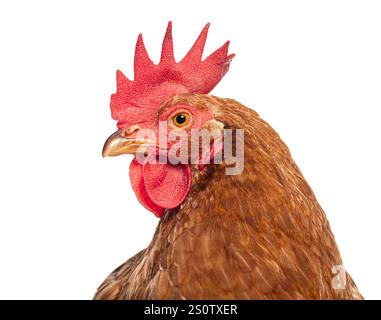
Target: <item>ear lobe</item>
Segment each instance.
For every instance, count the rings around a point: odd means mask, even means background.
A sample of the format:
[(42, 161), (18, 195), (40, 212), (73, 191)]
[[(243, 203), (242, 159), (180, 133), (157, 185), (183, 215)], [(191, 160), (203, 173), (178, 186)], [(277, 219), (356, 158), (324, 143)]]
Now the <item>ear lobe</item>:
[(217, 120), (213, 119), (207, 121), (204, 127), (210, 131), (220, 130), (221, 131), (223, 130), (225, 125), (221, 122)]

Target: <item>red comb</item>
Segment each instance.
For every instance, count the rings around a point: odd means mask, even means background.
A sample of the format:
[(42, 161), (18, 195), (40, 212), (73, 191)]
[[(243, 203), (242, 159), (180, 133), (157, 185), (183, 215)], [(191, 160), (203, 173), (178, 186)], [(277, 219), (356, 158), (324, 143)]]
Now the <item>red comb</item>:
[(111, 96), (111, 107), (112, 117), (117, 120), (119, 127), (145, 122), (150, 120), (148, 115), (154, 113), (159, 106), (172, 95), (182, 93), (209, 93), (217, 84), (229, 69), (229, 65), (235, 54), (228, 55), (228, 51), (229, 41), (210, 55), (203, 61), (201, 61), (208, 32), (209, 24), (204, 27), (196, 41), (190, 50), (182, 60), (177, 63), (174, 58), (172, 32), (172, 24), (169, 22), (163, 41), (161, 56), (159, 64), (155, 65), (149, 57), (143, 42), (142, 34), (139, 35), (136, 45), (134, 63), (134, 72), (135, 76), (134, 81), (130, 81), (121, 71), (117, 70), (117, 92)]

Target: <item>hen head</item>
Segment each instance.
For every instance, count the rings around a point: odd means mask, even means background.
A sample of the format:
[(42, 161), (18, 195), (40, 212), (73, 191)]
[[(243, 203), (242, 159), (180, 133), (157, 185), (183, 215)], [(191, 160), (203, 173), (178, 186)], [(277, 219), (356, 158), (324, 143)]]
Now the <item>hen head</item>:
[[(136, 46), (134, 62), (134, 80), (130, 81), (121, 71), (117, 70), (117, 92), (111, 96), (111, 110), (113, 119), (117, 120), (118, 130), (107, 139), (103, 149), (103, 156), (115, 156), (123, 154), (131, 154), (136, 155), (130, 166), (130, 178), (133, 189), (142, 205), (160, 218), (164, 215), (165, 209), (177, 208), (187, 196), (192, 184), (192, 171), (205, 170), (206, 165), (224, 148), (220, 134), (224, 124), (216, 120), (218, 109), (215, 104), (209, 102), (207, 94), (215, 87), (225, 74), (234, 55), (228, 55), (229, 41), (202, 61), (202, 56), (207, 36), (209, 24), (206, 25), (190, 50), (180, 62), (175, 62), (173, 51), (172, 30), (170, 21), (163, 42), (160, 62), (156, 66), (149, 57), (144, 45), (142, 35), (139, 35)], [(206, 142), (202, 139), (203, 129), (213, 133)], [(208, 143), (207, 149), (204, 145), (197, 145), (201, 139), (203, 144)]]

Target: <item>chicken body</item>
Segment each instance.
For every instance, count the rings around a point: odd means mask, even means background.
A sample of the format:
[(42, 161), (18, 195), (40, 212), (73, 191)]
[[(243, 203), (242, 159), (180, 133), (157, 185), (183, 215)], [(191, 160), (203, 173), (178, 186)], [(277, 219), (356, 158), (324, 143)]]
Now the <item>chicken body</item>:
[(342, 287), (336, 288), (335, 278), (343, 263), (326, 217), (309, 186), (292, 159), (288, 149), (275, 131), (252, 110), (231, 99), (222, 99), (207, 95), (191, 95), (185, 94), (173, 97), (167, 104), (185, 103), (190, 104), (201, 103), (214, 111), (216, 119), (224, 124), (225, 128), (244, 128), (245, 140), (244, 171), (239, 175), (225, 175), (226, 164), (211, 164), (200, 170), (192, 169), (192, 184), (188, 196), (178, 208), (168, 210), (160, 221), (150, 245), (115, 270), (98, 289), (94, 299), (363, 299), (350, 275), (344, 271), (341, 279)]

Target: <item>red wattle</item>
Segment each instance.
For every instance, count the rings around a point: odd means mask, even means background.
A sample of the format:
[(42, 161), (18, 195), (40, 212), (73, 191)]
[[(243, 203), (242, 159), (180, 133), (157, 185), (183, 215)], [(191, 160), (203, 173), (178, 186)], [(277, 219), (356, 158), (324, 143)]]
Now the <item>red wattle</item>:
[(189, 191), (191, 183), (191, 173), (189, 165), (178, 164), (180, 165), (162, 164), (151, 164), (147, 163), (142, 165), (135, 159), (131, 162), (130, 169), (130, 178), (133, 189), (138, 199), (144, 207), (151, 211), (158, 217), (162, 217), (166, 208), (170, 209), (179, 206), (186, 197)]
[(152, 201), (148, 195), (144, 184), (143, 175), (143, 165), (141, 164), (134, 158), (130, 165), (130, 169), (129, 174), (132, 187), (140, 203), (147, 209), (152, 212), (158, 217), (162, 217), (164, 213), (164, 208), (157, 205)]

